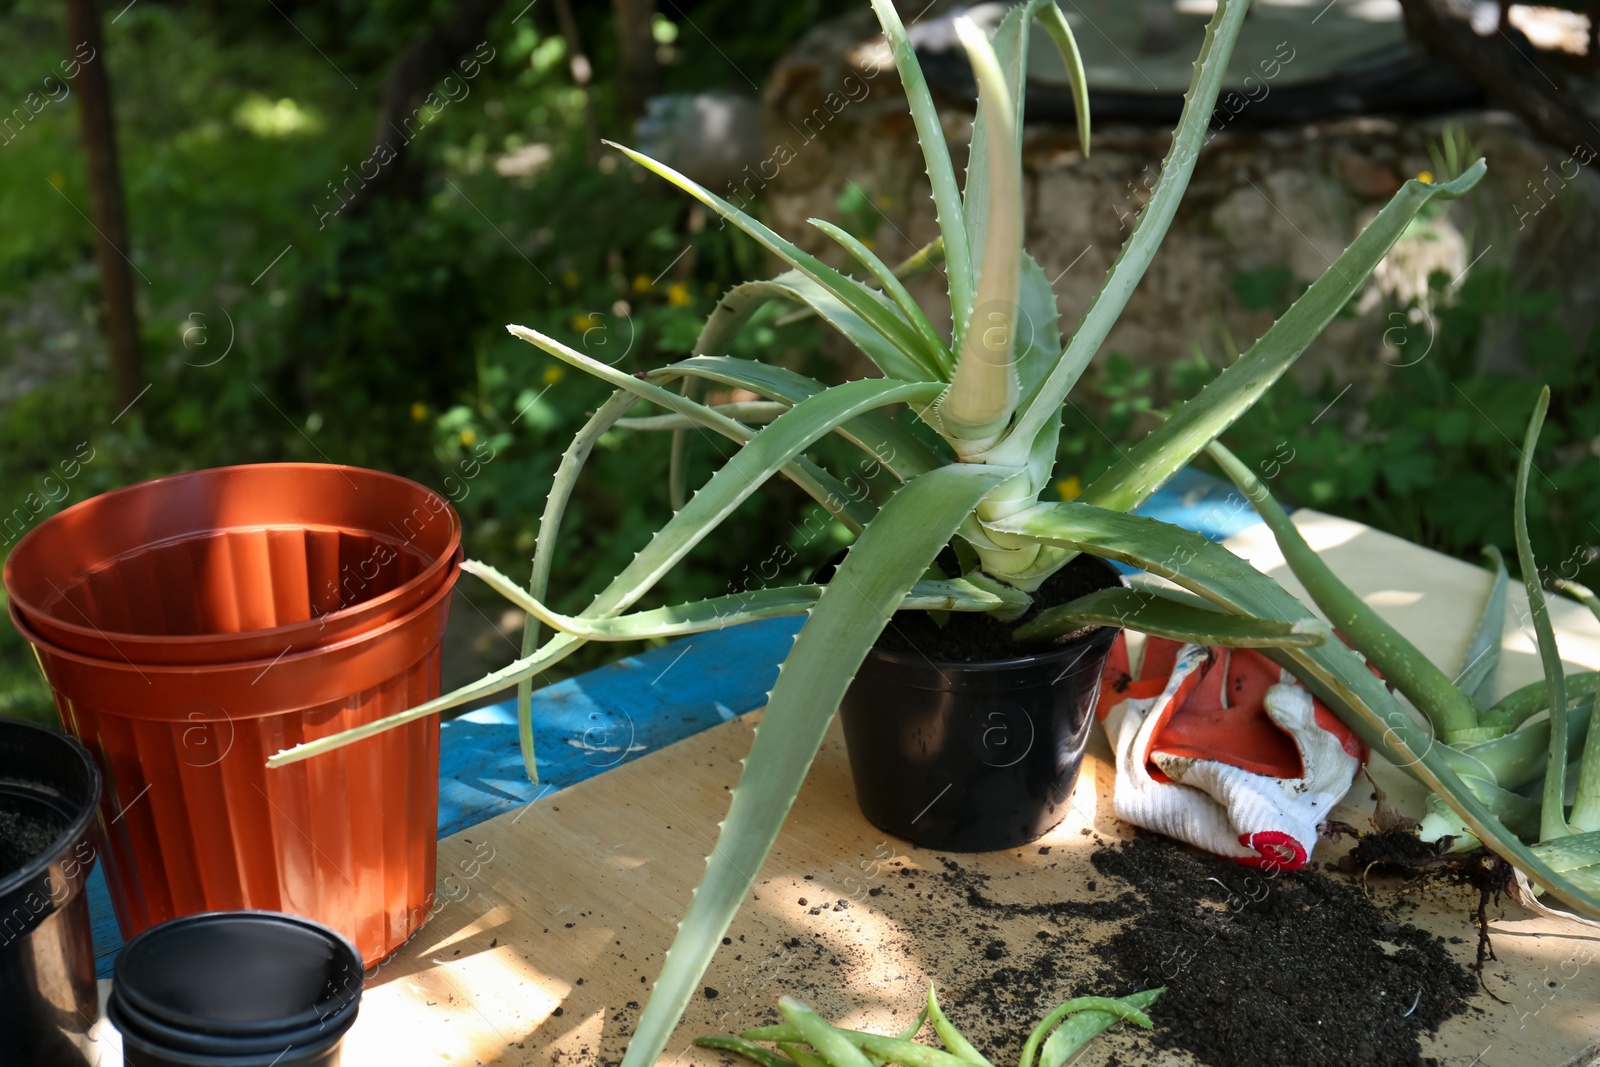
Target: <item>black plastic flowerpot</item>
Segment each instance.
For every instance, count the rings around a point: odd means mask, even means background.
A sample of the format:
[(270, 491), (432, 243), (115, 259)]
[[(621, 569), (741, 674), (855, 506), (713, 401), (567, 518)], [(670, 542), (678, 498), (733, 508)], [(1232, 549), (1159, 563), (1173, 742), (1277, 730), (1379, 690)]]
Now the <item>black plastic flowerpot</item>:
[(98, 829), (94, 818), (102, 787), (102, 776), (85, 747), (62, 733), (12, 719), (0, 719), (0, 1020), (0, 1063), (46, 1067), (79, 1067), (97, 1060), (88, 1036), (100, 1013), (86, 884), (97, 856)]
[(342, 1040), (357, 1016), (363, 980), (362, 960), (354, 945), (337, 933), (311, 920), (272, 911), (208, 912), (179, 918), (148, 929), (126, 945), (117, 961), (107, 1015), (122, 1035), (125, 1067), (338, 1067)]
[[(995, 851), (1020, 846), (1040, 837), (1064, 819), (1088, 740), (1103, 667), (1118, 629), (1102, 626), (1035, 655), (993, 662), (944, 662), (874, 647), (849, 688), (840, 710), (857, 798), (864, 815), (877, 828), (925, 848), (963, 852)], [(1105, 586), (1121, 581), (1108, 566)]]

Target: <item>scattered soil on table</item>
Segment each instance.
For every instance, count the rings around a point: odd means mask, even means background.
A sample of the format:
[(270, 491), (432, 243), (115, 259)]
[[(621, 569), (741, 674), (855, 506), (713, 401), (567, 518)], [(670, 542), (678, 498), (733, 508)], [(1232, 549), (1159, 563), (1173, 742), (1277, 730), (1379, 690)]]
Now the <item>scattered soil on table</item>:
[(48, 817), (46, 808), (30, 808), (24, 812), (9, 806), (0, 806), (0, 879), (11, 874), (48, 849), (57, 837), (66, 827), (65, 821), (58, 816), (53, 819)]
[[(985, 662), (1010, 659), (1047, 652), (1051, 645), (1019, 643), (1012, 638), (1012, 631), (1048, 608), (1068, 603), (1085, 595), (1118, 583), (1117, 573), (1097, 558), (1081, 555), (1051, 577), (1034, 593), (1034, 603), (1023, 616), (1011, 622), (1001, 622), (989, 615), (969, 612), (949, 612), (941, 627), (927, 611), (898, 611), (879, 639), (876, 646), (887, 651), (915, 654), (946, 662)], [(956, 576), (953, 553), (939, 559), (948, 575)], [(1080, 635), (1072, 634), (1056, 640), (1058, 644)]]
[[(1469, 1010), (1479, 984), (1469, 968), (1457, 962), (1442, 940), (1373, 905), (1358, 880), (1312, 871), (1271, 873), (1242, 867), (1155, 835), (1141, 834), (1128, 842), (1100, 847), (1093, 855), (1092, 901), (1015, 901), (1012, 879), (1050, 877), (1034, 870), (996, 877), (944, 855), (919, 853), (930, 869), (887, 867), (866, 891), (865, 908), (915, 935), (902, 939), (812, 934), (769, 943), (736, 935), (713, 985), (741, 1006), (734, 1016), (695, 1033), (730, 1032), (779, 1020), (770, 1007), (778, 991), (794, 995), (834, 1022), (862, 1006), (849, 977), (888, 957), (936, 976), (941, 1003), (954, 1023), (996, 1064), (1014, 1062), (1027, 1035), (1047, 1010), (1076, 995), (1119, 996), (1161, 985), (1167, 990), (1148, 1010), (1155, 1028), (1147, 1033), (1119, 1023), (1096, 1040), (1091, 1062), (1131, 1067), (1151, 1062), (1154, 1048), (1184, 1050), (1206, 1067), (1413, 1067), (1436, 1062), (1421, 1055), (1421, 1040), (1452, 1016)], [(818, 886), (818, 892), (787, 902), (797, 911), (849, 927), (862, 912)], [(920, 1008), (915, 980), (885, 1003), (880, 1031), (904, 1024)], [(748, 1067), (750, 1062), (726, 1056), (723, 1063)]]

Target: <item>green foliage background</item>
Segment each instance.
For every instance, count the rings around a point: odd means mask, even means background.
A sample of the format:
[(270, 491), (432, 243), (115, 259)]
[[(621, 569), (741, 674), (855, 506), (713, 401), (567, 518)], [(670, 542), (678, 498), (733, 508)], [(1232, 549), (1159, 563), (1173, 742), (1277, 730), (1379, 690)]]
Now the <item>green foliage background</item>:
[[(511, 3), (491, 23), (495, 57), (413, 140), (409, 195), (319, 222), (332, 182), (367, 157), (386, 65), (414, 37), (453, 6), (445, 0), (179, 5), (143, 0), (118, 14), (108, 6), (105, 62), (112, 78), (150, 391), (116, 422), (95, 320), (98, 289), (75, 99), (49, 104), (0, 153), (0, 516), (14, 514), (62, 462), (94, 449), (61, 505), (116, 486), (184, 469), (265, 460), (333, 461), (394, 470), (430, 485), (454, 501), (466, 523), (469, 552), (516, 576), (525, 573), (542, 500), (561, 449), (604, 392), (504, 334), (504, 322), (527, 322), (619, 367), (641, 370), (686, 353), (719, 292), (770, 267), (744, 239), (699, 217), (668, 187), (587, 147), (583, 103), (545, 4), (514, 22)], [(1283, 381), (1229, 438), (1237, 453), (1268, 472), (1283, 499), (1356, 518), (1467, 558), (1487, 542), (1509, 547), (1513, 446), (1542, 381), (1557, 394), (1538, 464), (1549, 477), (1530, 503), (1537, 551), (1552, 573), (1596, 582), (1600, 507), (1600, 337), (1569, 338), (1555, 325), (1549, 296), (1521, 291), (1504, 273), (1476, 270), (1438, 314), (1429, 358), (1353, 390)], [(574, 503), (555, 584), (557, 607), (574, 610), (631, 557), (666, 513), (666, 447), (637, 447), (616, 434), (604, 440)], [(657, 23), (669, 89), (751, 88), (809, 25), (858, 5), (850, 0), (810, 0), (777, 6), (706, 0)], [(662, 602), (738, 589), (785, 547), (801, 572), (841, 543), (808, 533), (799, 494), (780, 488), (750, 503), (661, 588)], [(1069, 415), (1059, 476), (1085, 483), (1154, 418), (1152, 395), (1190, 394), (1214, 372), (1200, 359), (1156, 373), (1113, 353), (1092, 385), (1095, 403)], [(19, 103), (72, 52), (58, 1), (0, 2), (0, 105)], [(603, 132), (628, 138), (617, 112), (609, 5), (576, 5), (596, 77), (590, 97)], [(0, 714), (53, 715), (24, 642), (0, 626)], [(742, 342), (803, 370), (830, 376), (816, 325), (777, 327), (767, 320)], [(1524, 335), (1529, 377), (1477, 374), (1477, 339), (1508, 322)], [(1295, 281), (1281, 270), (1236, 279), (1235, 300), (1257, 308), (1287, 302)], [(532, 178), (501, 177), (495, 158), (545, 144), (550, 158)], [(879, 218), (872, 206), (843, 200), (836, 217), (866, 237)], [(595, 667), (616, 651), (594, 646), (561, 666), (567, 672)], [(693, 453), (705, 467), (727, 443), (696, 438)]]

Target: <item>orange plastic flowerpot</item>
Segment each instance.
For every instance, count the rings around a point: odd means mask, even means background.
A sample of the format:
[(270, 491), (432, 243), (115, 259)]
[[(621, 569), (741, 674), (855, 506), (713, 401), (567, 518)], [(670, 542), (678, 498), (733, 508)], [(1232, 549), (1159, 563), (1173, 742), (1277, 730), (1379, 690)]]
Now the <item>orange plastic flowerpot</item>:
[(461, 559), (459, 519), (443, 496), (394, 474), (331, 465), (284, 463), (217, 468), (153, 480), (92, 498), (54, 515), (18, 541), (3, 569), (9, 599), (35, 634), (56, 646), (94, 658), (141, 664), (208, 664), (271, 658), (329, 645), (402, 618), (430, 599)]
[(185, 913), (242, 909), (283, 911), (314, 918), (352, 939), (369, 965), (396, 950), (426, 919), (434, 890), (439, 758), (437, 719), (432, 716), (286, 768), (268, 770), (264, 761), (273, 752), (377, 720), (439, 695), (440, 649), (458, 566), (451, 565), (433, 593), (411, 613), (325, 647), (244, 662), (183, 666), (90, 657), (55, 644), (34, 629), (13, 602), (11, 621), (34, 646), (65, 725), (95, 753), (108, 779), (101, 816), (108, 835), (108, 880), (124, 937)]

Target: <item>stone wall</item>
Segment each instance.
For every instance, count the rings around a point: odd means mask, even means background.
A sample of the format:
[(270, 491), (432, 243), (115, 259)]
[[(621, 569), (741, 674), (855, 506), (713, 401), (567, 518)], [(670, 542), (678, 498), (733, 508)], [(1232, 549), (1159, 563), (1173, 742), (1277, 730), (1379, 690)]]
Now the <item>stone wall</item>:
[[(1470, 196), (1412, 227), (1365, 287), (1349, 316), (1335, 320), (1296, 368), (1301, 376), (1359, 380), (1417, 357), (1385, 344), (1385, 334), (1427, 291), (1428, 275), (1438, 270), (1456, 279), (1470, 266), (1508, 268), (1525, 290), (1559, 293), (1558, 315), (1575, 337), (1584, 338), (1600, 316), (1600, 180), (1582, 158), (1534, 142), (1516, 120), (1494, 111), (1424, 119), (1359, 118), (1260, 132), (1219, 132), (1205, 150), (1168, 238), (1107, 341), (1107, 349), (1158, 365), (1188, 354), (1197, 343), (1215, 362), (1224, 357), (1228, 337), (1244, 348), (1272, 323), (1271, 312), (1248, 310), (1233, 292), (1236, 275), (1282, 267), (1303, 283), (1318, 277), (1405, 179), (1430, 169), (1428, 147), (1449, 121), (1461, 125), (1490, 163), (1489, 175)], [(765, 98), (767, 157), (727, 191), (735, 202), (761, 200), (774, 228), (839, 264), (837, 250), (804, 220), (812, 216), (839, 218), (839, 195), (854, 182), (885, 215), (873, 242), (881, 258), (893, 263), (936, 236), (934, 215), (909, 114), (887, 53), (869, 15), (828, 23), (801, 40), (775, 73)], [(1066, 329), (1081, 316), (1111, 265), (1158, 172), (1171, 132), (1120, 125), (1096, 129), (1089, 158), (1078, 150), (1076, 130), (1029, 126), (1025, 148), (1027, 246), (1054, 281)], [(1505, 330), (1479, 353), (1485, 366), (1516, 368), (1520, 338)], [(960, 173), (971, 122), (967, 109), (941, 109)], [(920, 301), (944, 315), (943, 276), (929, 275), (912, 286)]]

